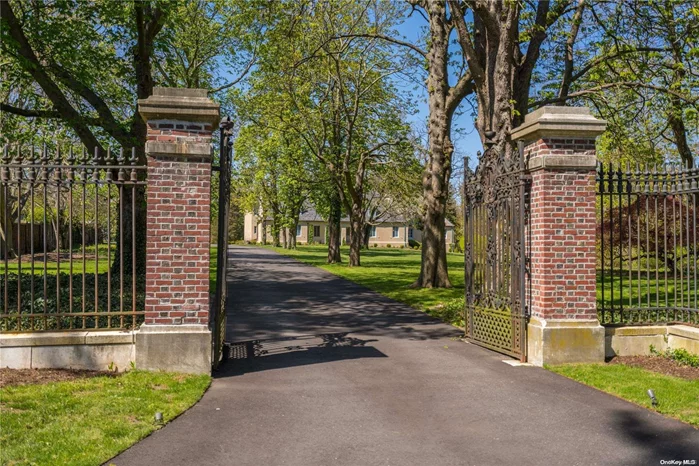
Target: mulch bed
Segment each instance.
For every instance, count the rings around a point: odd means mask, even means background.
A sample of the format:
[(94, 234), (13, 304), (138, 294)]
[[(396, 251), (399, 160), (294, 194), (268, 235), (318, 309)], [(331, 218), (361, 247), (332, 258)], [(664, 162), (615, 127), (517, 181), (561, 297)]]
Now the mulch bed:
[(639, 367), (654, 372), (662, 374), (690, 380), (695, 380), (699, 379), (699, 367), (693, 367), (679, 364), (677, 361), (661, 356), (615, 356), (608, 362), (611, 364), (623, 364), (628, 366)]
[(64, 369), (16, 369), (0, 368), (0, 387), (35, 384), (43, 384), (53, 382), (60, 382), (102, 376), (117, 376), (118, 374), (106, 371), (99, 371)]

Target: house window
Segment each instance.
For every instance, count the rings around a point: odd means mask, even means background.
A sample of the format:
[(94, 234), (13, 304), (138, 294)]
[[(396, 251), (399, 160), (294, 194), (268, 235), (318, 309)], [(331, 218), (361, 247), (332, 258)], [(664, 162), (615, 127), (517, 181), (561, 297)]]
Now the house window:
[(313, 233), (314, 237), (320, 237), (320, 226), (314, 226), (313, 229)]
[(301, 236), (301, 225), (297, 225), (296, 230), (296, 235), (297, 237)]
[(254, 226), (253, 230), (253, 234), (255, 234), (256, 236), (257, 232), (257, 228), (259, 227), (255, 226)]
[(399, 227), (395, 226), (392, 229), (392, 237), (394, 238), (398, 238), (399, 236)]
[(376, 226), (370, 226), (369, 229), (369, 236), (373, 238), (377, 237), (376, 236)]
[(412, 239), (413, 237), (413, 228), (409, 228), (408, 231), (408, 235), (409, 239)]

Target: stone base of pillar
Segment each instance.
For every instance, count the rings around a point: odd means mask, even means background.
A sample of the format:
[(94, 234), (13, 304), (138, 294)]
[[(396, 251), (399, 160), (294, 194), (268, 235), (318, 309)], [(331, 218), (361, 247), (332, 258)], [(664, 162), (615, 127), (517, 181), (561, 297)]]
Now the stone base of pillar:
[(528, 362), (538, 366), (571, 363), (595, 363), (604, 362), (605, 354), (605, 331), (597, 319), (585, 320), (570, 319), (562, 320), (546, 320), (532, 317), (528, 325)]
[(136, 368), (143, 370), (157, 370), (201, 374), (209, 374), (211, 370), (212, 344), (212, 334), (206, 325), (142, 325), (135, 335), (135, 352)]

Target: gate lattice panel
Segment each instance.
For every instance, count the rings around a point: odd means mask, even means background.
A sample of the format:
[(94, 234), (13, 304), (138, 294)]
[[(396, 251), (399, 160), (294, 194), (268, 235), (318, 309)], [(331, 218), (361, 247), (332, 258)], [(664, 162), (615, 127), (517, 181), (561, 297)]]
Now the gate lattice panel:
[(518, 152), (509, 157), (493, 148), (489, 148), (479, 159), (479, 165), (474, 173), (466, 173), (464, 183), (465, 308), (466, 336), (472, 342), (526, 361), (526, 327), (528, 310), (526, 304), (526, 228), (529, 213), (528, 202), (530, 179), (524, 169), (523, 151), (521, 146)]

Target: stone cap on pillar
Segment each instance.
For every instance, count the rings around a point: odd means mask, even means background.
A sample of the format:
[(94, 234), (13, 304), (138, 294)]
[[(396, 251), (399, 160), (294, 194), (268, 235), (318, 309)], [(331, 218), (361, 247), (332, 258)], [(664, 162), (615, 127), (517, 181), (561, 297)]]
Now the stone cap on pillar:
[(209, 124), (211, 129), (217, 128), (220, 118), (220, 105), (207, 97), (209, 92), (205, 89), (172, 88), (155, 87), (151, 96), (146, 99), (138, 99), (139, 112), (146, 122), (153, 120), (171, 120)]
[(535, 141), (546, 137), (557, 138), (575, 137), (580, 138), (593, 138), (604, 132), (607, 124), (605, 120), (598, 119), (591, 114), (588, 107), (544, 106), (531, 113), (526, 115), (524, 123), (513, 130), (511, 136), (512, 140)]

